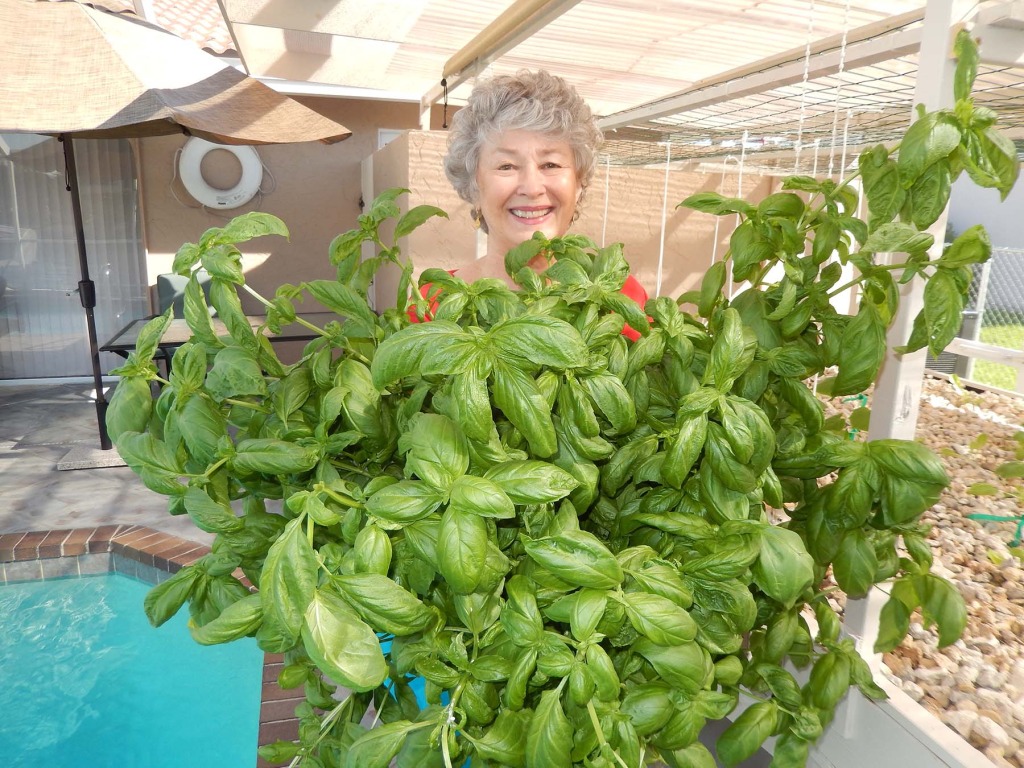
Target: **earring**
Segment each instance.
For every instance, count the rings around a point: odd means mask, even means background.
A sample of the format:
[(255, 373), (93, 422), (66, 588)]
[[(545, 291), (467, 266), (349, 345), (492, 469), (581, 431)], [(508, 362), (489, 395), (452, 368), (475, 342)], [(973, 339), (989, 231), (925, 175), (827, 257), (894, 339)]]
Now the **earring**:
[(471, 211), (471, 216), (473, 223), (475, 229), (480, 229), (482, 221), (482, 211), (478, 208), (473, 208)]

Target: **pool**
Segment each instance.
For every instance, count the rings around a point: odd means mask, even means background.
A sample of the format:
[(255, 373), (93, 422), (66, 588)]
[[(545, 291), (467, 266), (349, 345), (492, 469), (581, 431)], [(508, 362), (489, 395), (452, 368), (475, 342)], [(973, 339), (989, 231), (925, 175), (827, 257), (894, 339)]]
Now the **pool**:
[(255, 765), (264, 657), (252, 639), (212, 647), (198, 646), (188, 633), (186, 609), (157, 630), (149, 625), (141, 605), (151, 585), (129, 576), (111, 572), (98, 575), (0, 584), (0, 758), (5, 766), (24, 768), (220, 768)]

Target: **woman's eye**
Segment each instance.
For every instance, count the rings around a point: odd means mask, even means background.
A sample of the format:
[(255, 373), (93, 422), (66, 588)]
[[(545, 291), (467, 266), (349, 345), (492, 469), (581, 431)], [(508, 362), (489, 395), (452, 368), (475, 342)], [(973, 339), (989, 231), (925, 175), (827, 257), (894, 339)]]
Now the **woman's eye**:
[(514, 166), (509, 163), (504, 163), (498, 166), (498, 170), (504, 171), (513, 170)]

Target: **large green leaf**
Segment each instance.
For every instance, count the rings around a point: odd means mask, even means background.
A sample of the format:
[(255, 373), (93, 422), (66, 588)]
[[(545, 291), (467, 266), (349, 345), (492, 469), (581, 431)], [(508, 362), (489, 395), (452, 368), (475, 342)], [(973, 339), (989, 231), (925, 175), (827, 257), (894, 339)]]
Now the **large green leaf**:
[(450, 489), (455, 480), (467, 471), (469, 464), (469, 453), (465, 438), (453, 421), (442, 415), (421, 413), (414, 416), (399, 443), (400, 449), (407, 452), (405, 471), (407, 475), (413, 475), (434, 487), (446, 491)]
[(569, 324), (551, 316), (525, 315), (495, 325), (486, 335), (486, 341), (499, 356), (513, 358), (532, 366), (546, 366), (558, 369), (579, 367), (587, 363), (587, 347), (579, 333)]
[(900, 145), (898, 164), (901, 181), (904, 188), (908, 188), (933, 164), (939, 160), (948, 157), (959, 146), (961, 135), (960, 130), (950, 117), (939, 113), (928, 113), (913, 123), (905, 135)]
[(295, 518), (286, 525), (284, 531), (271, 546), (264, 563), (260, 583), (260, 591), (265, 621), (283, 640), (283, 647), (275, 650), (283, 651), (295, 643), (303, 626), (302, 618), (314, 595), (319, 567), (316, 556), (304, 532), (301, 518)]
[(656, 594), (641, 592), (628, 592), (623, 595), (623, 603), (631, 623), (637, 631), (659, 645), (678, 645), (692, 641), (696, 637), (697, 627), (690, 615), (681, 607), (671, 600)]
[(526, 734), (526, 747), (525, 764), (531, 768), (572, 768), (573, 764), (571, 753), (573, 742), (573, 729), (563, 710), (560, 699), (560, 692), (555, 689), (542, 692), (539, 704), (534, 712)]
[(529, 443), (533, 453), (540, 458), (550, 457), (557, 449), (557, 442), (549, 406), (533, 378), (518, 368), (495, 359), (494, 366), (494, 401), (508, 419), (523, 435)]
[(433, 615), (427, 606), (416, 596), (385, 575), (369, 573), (338, 576), (333, 582), (341, 595), (374, 630), (400, 636), (406, 636), (424, 629)]
[(493, 482), (516, 504), (537, 504), (556, 501), (568, 495), (578, 485), (578, 481), (570, 474), (557, 466), (546, 462), (531, 460), (507, 461), (496, 465), (486, 471), (483, 477)]
[(796, 532), (773, 525), (767, 525), (761, 530), (760, 545), (760, 554), (752, 569), (754, 581), (762, 591), (788, 608), (793, 606), (804, 591), (814, 580), (814, 564), (800, 537)]
[(333, 681), (354, 691), (369, 691), (380, 685), (387, 677), (388, 669), (376, 635), (341, 598), (328, 591), (316, 590), (312, 594), (301, 625), (302, 640), (306, 651), (317, 665)]
[(750, 706), (726, 728), (716, 743), (716, 750), (719, 758), (727, 768), (731, 768), (753, 756), (775, 729), (778, 717), (778, 705), (773, 701), (761, 701)]
[(468, 594), (475, 591), (484, 576), (488, 550), (488, 539), (487, 524), (484, 518), (472, 513), (449, 507), (442, 516), (437, 545), (438, 568), (453, 591), (459, 594)]
[(253, 438), (240, 441), (231, 460), (231, 466), (236, 472), (244, 474), (255, 473), (278, 475), (308, 471), (316, 465), (318, 458), (316, 450), (289, 441), (272, 438)]
[(531, 559), (568, 583), (598, 589), (609, 589), (619, 586), (623, 578), (622, 568), (606, 545), (591, 533), (580, 530), (568, 530), (553, 536), (523, 541), (524, 547)]
[(863, 301), (857, 315), (848, 323), (843, 333), (843, 342), (839, 355), (839, 371), (833, 384), (832, 392), (834, 396), (854, 394), (864, 391), (874, 382), (886, 353), (885, 326), (875, 305), (869, 301)]

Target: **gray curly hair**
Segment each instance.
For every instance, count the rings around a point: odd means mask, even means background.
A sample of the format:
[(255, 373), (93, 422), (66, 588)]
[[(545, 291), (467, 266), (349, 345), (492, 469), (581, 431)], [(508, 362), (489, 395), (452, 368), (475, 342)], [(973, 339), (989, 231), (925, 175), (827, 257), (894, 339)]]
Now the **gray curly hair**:
[(444, 164), (445, 173), (460, 198), (475, 206), (479, 193), (476, 178), (481, 147), (489, 139), (499, 133), (514, 130), (536, 131), (567, 142), (572, 149), (577, 177), (584, 193), (594, 174), (598, 150), (604, 140), (590, 109), (574, 88), (561, 78), (542, 70), (535, 72), (522, 70), (513, 75), (497, 76), (476, 84), (465, 106), (453, 115)]

